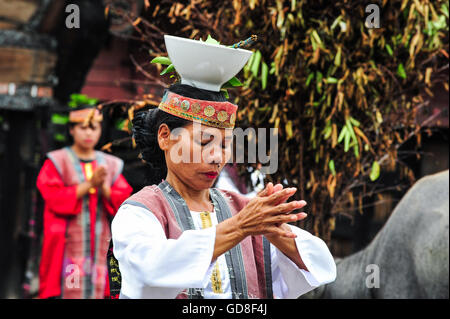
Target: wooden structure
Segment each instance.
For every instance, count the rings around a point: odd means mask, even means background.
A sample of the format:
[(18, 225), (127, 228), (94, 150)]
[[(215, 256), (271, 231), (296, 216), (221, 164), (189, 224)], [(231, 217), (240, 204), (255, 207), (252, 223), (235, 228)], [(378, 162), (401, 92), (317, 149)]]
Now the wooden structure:
[[(102, 0), (83, 1), (79, 0), (0, 0), (0, 139), (2, 143), (0, 150), (0, 240), (5, 248), (0, 255), (0, 272), (4, 275), (0, 290), (0, 298), (28, 297), (29, 292), (36, 293), (36, 281), (30, 281), (36, 278), (40, 247), (39, 236), (42, 225), (42, 214), (40, 196), (35, 186), (37, 175), (47, 152), (52, 148), (50, 114), (65, 105), (69, 94), (80, 92), (86, 73), (108, 34), (108, 23), (104, 17), (104, 8)], [(65, 6), (70, 3), (78, 4), (83, 13), (81, 17), (84, 29), (68, 29), (65, 25)]]
[[(129, 32), (132, 28), (123, 21), (114, 21), (110, 31), (110, 21), (105, 19), (104, 0), (0, 0), (0, 240), (4, 248), (0, 256), (0, 272), (4, 275), (0, 288), (0, 298), (21, 298), (35, 297), (37, 292), (37, 268), (39, 264), (40, 238), (42, 227), (42, 200), (35, 186), (37, 175), (47, 152), (60, 146), (52, 137), (56, 127), (50, 121), (51, 114), (65, 107), (70, 94), (81, 92), (86, 81), (85, 93), (102, 100), (133, 98), (136, 91), (134, 85), (124, 85), (115, 81), (121, 78), (130, 79), (133, 75), (131, 66), (123, 63), (128, 57), (126, 41), (114, 38), (102, 53), (101, 57), (92, 68), (95, 59), (110, 37), (110, 33)], [(81, 14), (81, 29), (68, 29), (65, 25), (65, 6), (69, 3), (79, 5)], [(125, 135), (107, 123), (102, 143)], [(133, 1), (130, 8), (141, 10), (143, 1)], [(133, 165), (129, 166), (128, 172), (133, 175)], [(94, 71), (85, 79), (91, 67)], [(124, 1), (112, 0), (106, 2), (111, 3)], [(128, 154), (128, 149), (122, 152)]]
[(0, 0), (0, 136), (2, 147), (0, 151), (0, 239), (4, 247), (0, 261), (0, 270), (4, 277), (0, 290), (0, 298), (22, 296), (22, 288), (20, 284), (24, 282), (25, 270), (33, 236), (28, 232), (34, 230), (27, 225), (36, 207), (33, 203), (36, 199), (35, 182), (41, 158), (46, 146), (42, 141), (44, 136), (43, 131), (46, 127), (48, 110), (57, 104), (53, 96), (53, 89), (57, 82), (55, 71), (57, 60), (57, 40), (50, 35), (37, 32), (44, 27), (43, 21), (50, 8), (54, 7), (51, 0)]

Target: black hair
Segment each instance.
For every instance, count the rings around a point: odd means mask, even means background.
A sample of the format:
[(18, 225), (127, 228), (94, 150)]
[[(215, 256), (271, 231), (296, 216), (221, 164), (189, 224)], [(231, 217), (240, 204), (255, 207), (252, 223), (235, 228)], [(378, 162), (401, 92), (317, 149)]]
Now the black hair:
[[(159, 147), (157, 136), (160, 125), (165, 124), (172, 130), (176, 128), (187, 126), (192, 121), (177, 117), (156, 108), (145, 111), (138, 112), (135, 116), (132, 122), (132, 131), (136, 144), (140, 151), (142, 159), (149, 165), (148, 180), (148, 184), (159, 184), (162, 179), (166, 178), (167, 173), (167, 169), (164, 152)], [(215, 92), (192, 87), (187, 85), (176, 83), (164, 91), (168, 91), (190, 98), (210, 101), (223, 102), (227, 100), (222, 92)]]

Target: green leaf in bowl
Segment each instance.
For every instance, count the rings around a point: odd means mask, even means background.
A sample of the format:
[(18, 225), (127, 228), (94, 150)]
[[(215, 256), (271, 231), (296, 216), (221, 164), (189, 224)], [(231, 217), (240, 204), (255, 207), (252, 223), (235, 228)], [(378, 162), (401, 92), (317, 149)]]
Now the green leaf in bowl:
[(154, 57), (156, 58), (152, 59), (151, 63), (157, 63), (165, 65), (169, 65), (172, 64), (170, 59), (167, 57)]
[(222, 86), (222, 88), (239, 87), (243, 85), (240, 81), (240, 80), (235, 77), (234, 77), (231, 79)]
[[(204, 42), (207, 43), (213, 44), (220, 45), (220, 42), (211, 37), (211, 35), (208, 35), (207, 39)], [(203, 42), (203, 41), (200, 39), (202, 42)]]
[(173, 64), (170, 64), (169, 66), (160, 73), (160, 75), (164, 75), (172, 72), (175, 71), (175, 68)]

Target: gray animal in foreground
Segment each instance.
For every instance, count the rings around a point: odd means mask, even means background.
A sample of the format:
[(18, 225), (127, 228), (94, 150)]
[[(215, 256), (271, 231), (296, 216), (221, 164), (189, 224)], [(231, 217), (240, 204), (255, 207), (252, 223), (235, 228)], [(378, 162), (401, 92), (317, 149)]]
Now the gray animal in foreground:
[[(337, 276), (336, 281), (325, 286), (320, 287), (301, 297), (304, 298), (431, 298), (449, 298), (449, 170), (422, 178), (409, 190), (396, 207), (386, 223), (370, 244), (366, 248), (359, 252), (344, 258), (336, 260), (337, 268)], [(375, 280), (379, 273), (379, 281)]]

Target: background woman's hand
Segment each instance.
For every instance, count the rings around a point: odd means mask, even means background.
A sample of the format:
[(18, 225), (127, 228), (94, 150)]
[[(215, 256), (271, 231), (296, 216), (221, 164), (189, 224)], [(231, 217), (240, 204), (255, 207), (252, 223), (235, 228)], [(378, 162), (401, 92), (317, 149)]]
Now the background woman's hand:
[(107, 171), (105, 167), (103, 166), (99, 166), (94, 170), (93, 175), (90, 181), (93, 187), (101, 187), (105, 181), (107, 175)]

